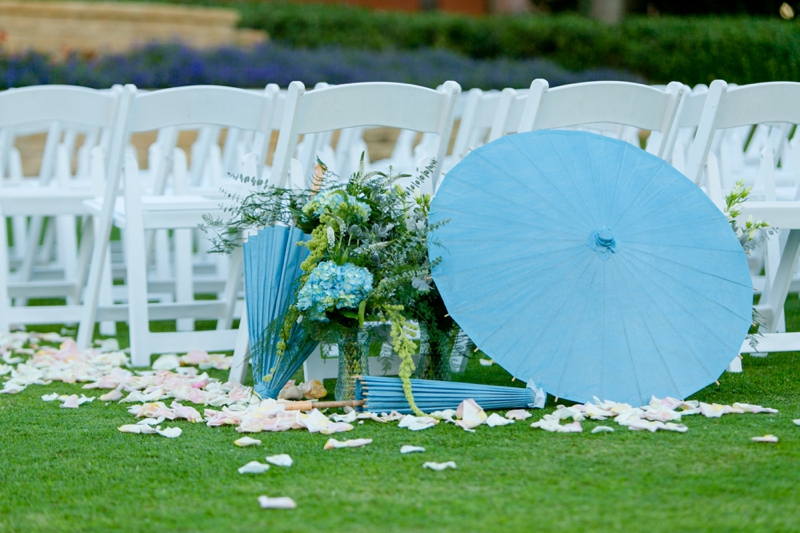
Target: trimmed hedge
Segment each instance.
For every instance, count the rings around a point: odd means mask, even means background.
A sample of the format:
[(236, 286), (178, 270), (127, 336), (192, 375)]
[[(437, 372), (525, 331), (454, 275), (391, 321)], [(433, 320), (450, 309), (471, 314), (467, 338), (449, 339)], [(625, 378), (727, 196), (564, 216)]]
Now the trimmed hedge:
[[(632, 72), (654, 83), (665, 83), (676, 80), (690, 84), (707, 83), (717, 78), (740, 84), (779, 80), (800, 81), (800, 22), (758, 17), (630, 17), (618, 26), (610, 26), (576, 15), (472, 17), (441, 13), (407, 13), (374, 11), (342, 5), (296, 3), (262, 0), (158, 0), (171, 3), (229, 7), (239, 10), (242, 16), (240, 26), (268, 31), (273, 40), (295, 47), (317, 47), (334, 45), (364, 50), (445, 48), (472, 58), (546, 58), (574, 71), (602, 68), (614, 68)], [(154, 1), (150, 0), (115, 0), (120, 1)]]
[(395, 81), (434, 87), (450, 79), (458, 81), (465, 88), (501, 89), (507, 87), (527, 87), (534, 78), (541, 77), (556, 85), (586, 81), (616, 79), (644, 81), (628, 73), (609, 69), (599, 69), (576, 72), (567, 71), (551, 61), (540, 59), (515, 60), (504, 58), (476, 60), (443, 49), (397, 50), (375, 51), (329, 46), (316, 49), (297, 49), (273, 43), (268, 43), (251, 48), (226, 48), (199, 50), (173, 44), (152, 44), (128, 53), (89, 58), (74, 54), (62, 61), (54, 62), (48, 55), (32, 52), (10, 56), (0, 56), (0, 89), (52, 83), (104, 88), (117, 83), (133, 83), (139, 87), (152, 89), (199, 84), (214, 84), (256, 89), (273, 82), (285, 87), (292, 81), (300, 80), (310, 87), (321, 81), (337, 84), (367, 81)]
[(532, 16), (493, 16), (476, 18), (438, 13), (414, 14), (369, 11), (351, 7), (270, 3), (236, 4), (243, 16), (241, 25), (266, 30), (273, 39), (293, 46), (314, 47), (333, 44), (364, 49), (442, 47), (476, 58), (498, 57), (525, 58), (541, 57), (553, 60), (571, 70), (607, 67), (631, 71), (657, 84), (677, 80), (690, 84), (707, 83), (717, 78), (741, 84), (779, 80), (800, 81), (800, 27), (796, 23), (775, 19), (740, 17), (716, 18), (632, 17), (617, 26), (608, 26), (593, 20), (572, 15)]

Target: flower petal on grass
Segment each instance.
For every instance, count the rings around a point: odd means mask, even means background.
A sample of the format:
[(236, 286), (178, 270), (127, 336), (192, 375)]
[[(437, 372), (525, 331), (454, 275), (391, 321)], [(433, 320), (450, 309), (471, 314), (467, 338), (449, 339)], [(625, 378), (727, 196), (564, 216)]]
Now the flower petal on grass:
[(797, 419), (793, 420), (793, 423), (796, 425), (800, 426), (800, 419)]
[(271, 498), (262, 495), (258, 497), (258, 502), (262, 509), (295, 509), (297, 506), (296, 502), (290, 497), (281, 497)]
[(699, 407), (701, 413), (708, 418), (718, 418), (725, 414), (726, 414), (726, 408), (728, 406), (717, 404), (709, 404), (700, 402)]
[(755, 413), (753, 414), (762, 413), (769, 413), (774, 414), (779, 412), (778, 410), (771, 408), (767, 408), (756, 405), (735, 402), (732, 405), (733, 408), (739, 409), (747, 413)]
[(258, 462), (259, 461), (251, 461), (246, 464), (238, 469), (239, 474), (260, 474), (265, 472), (270, 469), (270, 465)]
[(153, 363), (152, 368), (155, 370), (173, 370), (180, 367), (180, 362), (179, 357), (175, 354), (166, 354), (161, 356)]
[(573, 422), (560, 427), (558, 431), (560, 433), (579, 433), (583, 431), (583, 429), (579, 421), (577, 420)]
[(175, 438), (179, 437), (182, 433), (181, 428), (177, 427), (172, 427), (166, 428), (162, 430), (159, 425), (156, 429), (158, 434), (164, 437), (169, 438)]
[(280, 455), (268, 456), (266, 457), (266, 461), (271, 464), (276, 466), (287, 467), (291, 467), (293, 463), (292, 458), (287, 454), (278, 454)]
[(122, 392), (120, 387), (118, 387), (107, 393), (98, 397), (102, 401), (116, 401), (122, 399)]
[(751, 441), (756, 442), (773, 443), (777, 443), (778, 441), (778, 437), (774, 435), (769, 434), (763, 436), (757, 437), (753, 437), (752, 436)]
[(249, 437), (243, 437), (233, 442), (234, 444), (240, 447), (257, 446), (262, 444), (262, 441), (260, 440)]
[(336, 422), (342, 422), (352, 424), (356, 419), (357, 415), (356, 411), (352, 411), (345, 414), (334, 414), (330, 416), (330, 420), (331, 419)]
[(442, 471), (449, 468), (456, 469), (457, 467), (455, 461), (446, 461), (448, 462), (441, 463), (431, 462), (427, 462), (423, 464), (423, 468), (430, 469), (436, 471)]
[(79, 399), (77, 394), (73, 394), (66, 397), (63, 402), (60, 406), (62, 408), (73, 408), (77, 409), (79, 406)]
[(46, 402), (49, 402), (57, 400), (59, 398), (59, 394), (57, 393), (51, 393), (53, 394), (45, 395), (41, 396), (41, 399)]
[(512, 424), (516, 421), (505, 418), (501, 416), (496, 413), (492, 413), (487, 419), (485, 423), (491, 427), (503, 426)]
[(605, 432), (612, 432), (616, 431), (612, 428), (607, 426), (598, 426), (593, 429), (592, 429), (591, 433), (593, 434)]
[(411, 415), (407, 415), (401, 419), (398, 425), (399, 428), (407, 428), (412, 431), (418, 431), (427, 429), (436, 425), (439, 421), (431, 417), (418, 417)]
[(402, 445), (399, 453), (403, 454), (414, 453), (418, 453), (425, 452), (425, 448), (423, 447), (408, 445)]
[(343, 441), (339, 441), (333, 438), (331, 438), (325, 443), (324, 448), (325, 450), (343, 448), (350, 447), (352, 448), (365, 446), (372, 443), (372, 439), (354, 439)]
[(484, 359), (483, 358), (479, 359), (480, 366), (491, 366), (494, 362), (493, 360), (489, 359)]
[(472, 429), (484, 423), (488, 417), (483, 409), (472, 399), (468, 399), (463, 401), (462, 401), (457, 410), (456, 416), (461, 419), (459, 424), (456, 424), (465, 429)]
[(124, 425), (119, 427), (118, 430), (122, 432), (140, 434), (155, 434), (157, 431), (157, 429), (145, 423), (140, 422), (136, 424), (130, 424)]
[(516, 410), (511, 410), (506, 413), (505, 418), (512, 420), (525, 420), (533, 415), (532, 414), (522, 409), (514, 409)]
[(176, 418), (186, 419), (187, 420), (194, 423), (203, 421), (203, 419), (199, 412), (194, 408), (190, 406), (185, 406), (177, 402), (173, 401), (170, 407)]

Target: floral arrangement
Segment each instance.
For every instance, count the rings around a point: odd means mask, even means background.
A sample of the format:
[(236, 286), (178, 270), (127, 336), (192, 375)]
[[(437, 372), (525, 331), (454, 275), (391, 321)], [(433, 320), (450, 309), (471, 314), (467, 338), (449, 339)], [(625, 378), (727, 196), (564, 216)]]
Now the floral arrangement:
[[(751, 216), (746, 220), (743, 227), (739, 225), (738, 218), (741, 213), (740, 207), (748, 198), (753, 188), (744, 186), (743, 179), (735, 183), (734, 187), (726, 197), (725, 214), (734, 233), (748, 256), (750, 251), (769, 238), (776, 230), (765, 221), (754, 221)], [(754, 307), (752, 323), (748, 336), (750, 346), (755, 348), (758, 343), (759, 330), (762, 317)]]
[[(280, 355), (288, 349), (292, 332), (298, 325), (315, 340), (340, 345), (340, 378), (337, 384), (337, 400), (353, 396), (351, 373), (365, 371), (366, 355), (360, 363), (347, 360), (357, 356), (347, 351), (347, 342), (356, 343), (355, 336), (367, 333), (373, 324), (389, 325), (394, 351), (402, 358), (399, 371), (410, 406), (421, 415), (414, 403), (409, 380), (415, 367), (411, 357), (417, 350), (416, 338), (421, 324), (430, 338), (455, 337), (454, 322), (448, 317), (430, 274), (433, 263), (429, 260), (427, 241), (431, 232), (439, 226), (429, 226), (428, 218), (431, 196), (417, 193), (420, 184), (429, 177), (434, 165), (429, 166), (406, 189), (395, 184), (396, 179), (406, 176), (364, 171), (362, 160), (359, 170), (342, 184), (318, 161), (313, 188), (301, 191), (283, 189), (257, 182), (254, 190), (245, 196), (229, 195), (235, 206), (226, 208), (229, 220), (206, 220), (206, 229), (215, 231), (214, 243), (218, 251), (228, 251), (238, 244), (244, 229), (279, 223), (294, 225), (312, 236), (309, 240), (298, 244), (307, 247), (310, 253), (302, 265), (302, 271), (292, 303), (280, 320), (277, 350)], [(342, 372), (343, 361), (352, 365), (348, 371)], [(251, 178), (239, 177), (241, 181), (250, 182)]]

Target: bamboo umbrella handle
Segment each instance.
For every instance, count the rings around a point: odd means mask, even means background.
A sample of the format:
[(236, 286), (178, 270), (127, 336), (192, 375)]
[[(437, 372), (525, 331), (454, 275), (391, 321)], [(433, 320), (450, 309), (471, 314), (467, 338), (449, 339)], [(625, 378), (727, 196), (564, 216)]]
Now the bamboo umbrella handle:
[(325, 408), (359, 407), (365, 404), (367, 400), (345, 400), (343, 401), (331, 401), (327, 402), (309, 401), (298, 401), (285, 404), (285, 410), (310, 410), (316, 408), (320, 409)]

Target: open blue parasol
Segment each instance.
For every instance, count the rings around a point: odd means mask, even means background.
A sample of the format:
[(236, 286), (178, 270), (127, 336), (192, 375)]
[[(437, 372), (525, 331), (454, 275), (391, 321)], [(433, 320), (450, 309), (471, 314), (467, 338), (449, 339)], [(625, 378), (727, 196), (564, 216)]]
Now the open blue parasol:
[(280, 390), (306, 360), (317, 344), (307, 337), (302, 329), (297, 325), (293, 328), (287, 350), (281, 357), (277, 356), (277, 344), (282, 323), (281, 318), (287, 310), (298, 278), (302, 272), (299, 266), (308, 254), (307, 247), (297, 246), (298, 242), (308, 240), (308, 236), (299, 229), (282, 226), (271, 226), (260, 229), (256, 234), (249, 236), (243, 246), (245, 291), (251, 363), (255, 390), (263, 397), (275, 398)]
[(697, 186), (665, 162), (625, 142), (583, 132), (541, 131), (507, 136), (473, 151), (448, 174), (431, 205), (431, 222), (450, 220), (436, 231), (429, 252), (432, 258), (442, 256), (432, 275), (451, 316), (486, 354), (523, 382), (531, 379), (550, 394), (580, 403), (595, 397), (643, 406), (652, 396), (684, 398), (715, 381), (738, 352), (751, 324), (753, 290), (744, 252), (725, 217)]

